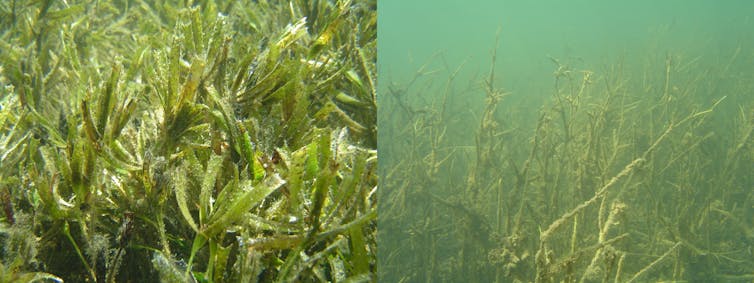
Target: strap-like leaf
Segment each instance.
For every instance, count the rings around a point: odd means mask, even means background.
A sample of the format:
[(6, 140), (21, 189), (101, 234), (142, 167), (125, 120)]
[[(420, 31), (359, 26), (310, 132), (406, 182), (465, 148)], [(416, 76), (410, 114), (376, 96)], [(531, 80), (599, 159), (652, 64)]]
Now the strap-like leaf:
[(201, 232), (206, 236), (211, 238), (242, 218), (246, 212), (255, 206), (271, 193), (281, 187), (286, 182), (277, 175), (272, 175), (262, 184), (253, 187), (250, 182), (245, 182), (240, 186), (245, 192), (239, 197), (235, 198), (227, 210), (222, 211), (221, 213), (213, 214), (210, 218), (209, 225)]

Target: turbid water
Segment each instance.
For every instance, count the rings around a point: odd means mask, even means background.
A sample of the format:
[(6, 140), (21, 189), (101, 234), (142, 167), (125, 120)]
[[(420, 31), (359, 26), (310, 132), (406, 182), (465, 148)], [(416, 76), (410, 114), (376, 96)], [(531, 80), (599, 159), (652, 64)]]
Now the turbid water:
[(470, 1), (418, 1), (380, 1), (378, 29), (378, 111), (381, 190), (378, 247), (381, 278), (388, 282), (427, 282), (468, 280), (482, 282), (669, 281), (746, 281), (754, 277), (752, 257), (754, 205), (749, 165), (754, 161), (752, 146), (754, 75), (754, 18), (754, 5), (747, 1)]

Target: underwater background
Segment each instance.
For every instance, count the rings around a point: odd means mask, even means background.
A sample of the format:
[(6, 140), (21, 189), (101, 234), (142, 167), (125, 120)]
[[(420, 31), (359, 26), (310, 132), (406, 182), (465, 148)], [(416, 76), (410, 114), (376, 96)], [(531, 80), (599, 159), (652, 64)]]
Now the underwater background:
[(378, 2), (378, 133), (380, 164), (378, 255), (380, 281), (390, 282), (622, 282), (629, 281), (750, 282), (754, 277), (754, 193), (752, 131), (754, 127), (754, 18), (754, 4), (748, 1), (386, 1)]

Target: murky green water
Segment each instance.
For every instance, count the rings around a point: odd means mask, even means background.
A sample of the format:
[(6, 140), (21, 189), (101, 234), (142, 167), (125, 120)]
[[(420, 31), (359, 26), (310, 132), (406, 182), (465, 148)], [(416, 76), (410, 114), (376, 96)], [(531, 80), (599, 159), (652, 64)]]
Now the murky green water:
[(474, 282), (635, 281), (750, 281), (754, 276), (752, 249), (754, 245), (754, 197), (750, 167), (754, 162), (751, 133), (754, 126), (754, 68), (753, 5), (746, 1), (638, 1), (607, 3), (599, 1), (379, 1), (378, 106), (380, 172), (379, 271), (384, 282), (470, 281)]

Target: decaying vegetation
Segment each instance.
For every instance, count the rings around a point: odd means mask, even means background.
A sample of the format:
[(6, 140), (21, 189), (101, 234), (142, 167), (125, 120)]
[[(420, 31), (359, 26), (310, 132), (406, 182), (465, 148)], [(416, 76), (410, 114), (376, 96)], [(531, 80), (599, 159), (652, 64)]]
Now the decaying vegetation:
[[(380, 277), (390, 282), (609, 282), (688, 281), (692, 282), (749, 281), (754, 277), (754, 229), (754, 195), (751, 170), (754, 161), (752, 95), (754, 88), (750, 66), (753, 58), (739, 48), (715, 64), (709, 64), (710, 58), (685, 58), (682, 53), (648, 57), (644, 64), (625, 65), (622, 61), (600, 71), (579, 70), (566, 60), (552, 59), (555, 71), (550, 100), (534, 115), (526, 115), (512, 97), (532, 94), (511, 94), (500, 87), (495, 71), (496, 54), (491, 56), (492, 69), (477, 88), (470, 88), (456, 77), (460, 69), (443, 70), (437, 56), (418, 71), (413, 79), (381, 83), (381, 111), (389, 112), (380, 127), (380, 140), (401, 136), (406, 142), (380, 143), (382, 187), (380, 191)], [(480, 112), (472, 113), (457, 103), (469, 100), (469, 94), (481, 89), (485, 95)], [(463, 130), (474, 124), (473, 135)]]
[(148, 282), (360, 281), (375, 279), (376, 163), (376, 107), (375, 103), (376, 1), (153, 1), (131, 0), (93, 1), (42, 1), (1, 1), (0, 6), (0, 203), (1, 281)]

